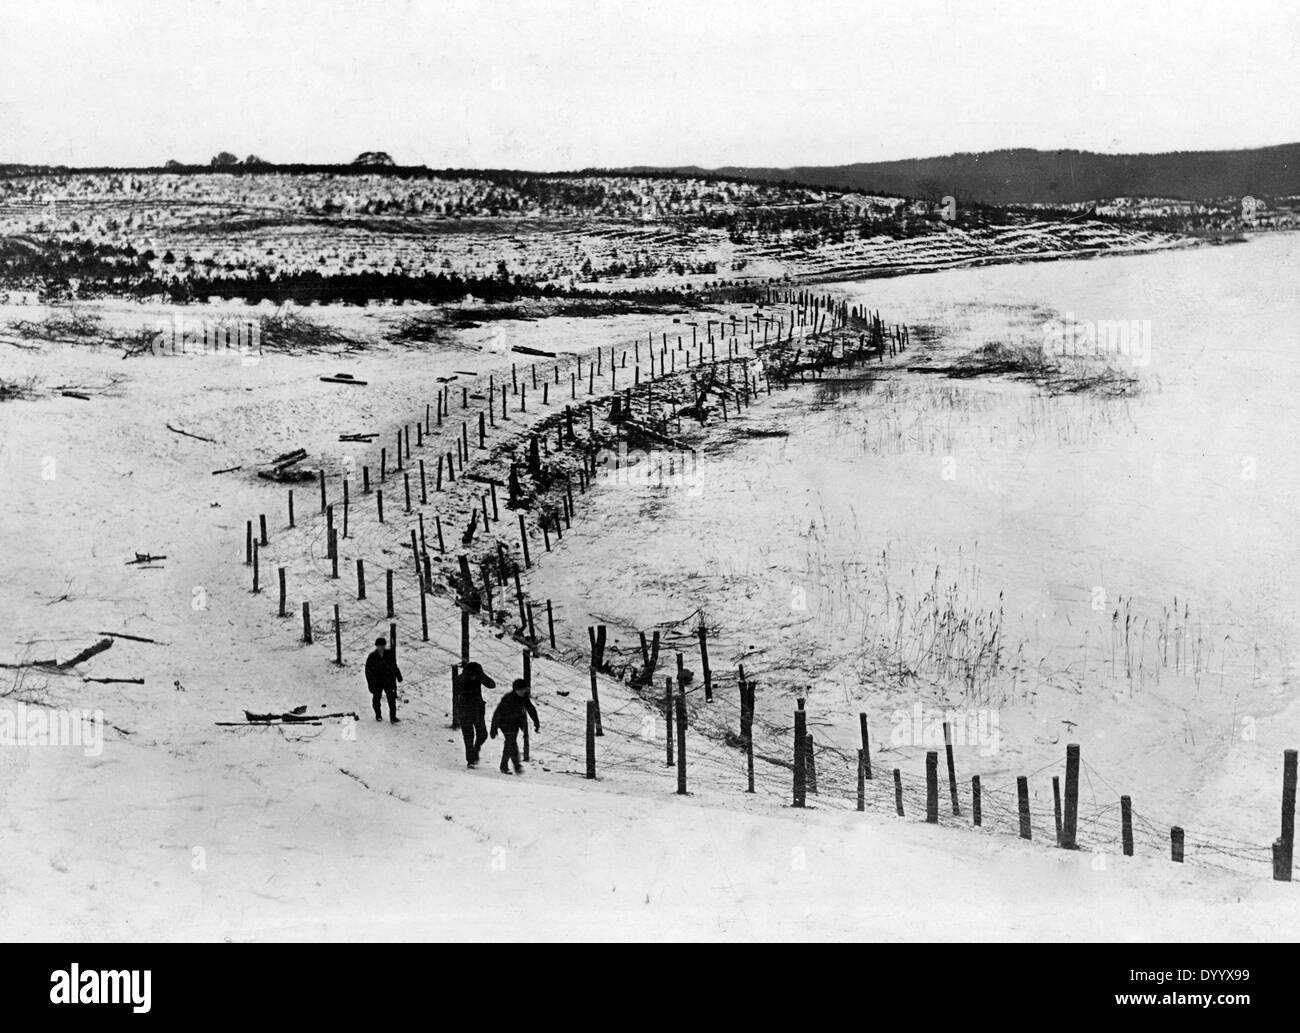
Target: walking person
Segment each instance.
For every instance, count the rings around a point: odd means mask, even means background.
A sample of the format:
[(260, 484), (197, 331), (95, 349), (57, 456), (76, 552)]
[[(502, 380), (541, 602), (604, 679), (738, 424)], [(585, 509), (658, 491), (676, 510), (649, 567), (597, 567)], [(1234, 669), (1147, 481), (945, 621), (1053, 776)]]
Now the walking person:
[(501, 698), (494, 712), (490, 735), (495, 739), (499, 729), (503, 733), (504, 743), (500, 769), (502, 773), (510, 773), (509, 765), (513, 765), (515, 774), (522, 774), (517, 738), (520, 731), (524, 729), (526, 721), (531, 718), (536, 732), (540, 730), (538, 715), (529, 697), (530, 691), (528, 684), (520, 678), (513, 681), (512, 690)]
[(380, 637), (375, 640), (376, 649), (366, 658), (365, 673), (372, 701), (376, 721), (382, 721), (381, 705), (383, 697), (387, 697), (390, 723), (400, 723), (396, 711), (396, 686), (404, 679), (391, 652), (386, 647), (387, 643), (385, 637)]
[(485, 703), (482, 693), (483, 688), (496, 688), (496, 682), (484, 672), (480, 664), (473, 661), (467, 663), (456, 677), (453, 684), (453, 700), (464, 740), (467, 768), (477, 767), (481, 748), (489, 737), (485, 719)]

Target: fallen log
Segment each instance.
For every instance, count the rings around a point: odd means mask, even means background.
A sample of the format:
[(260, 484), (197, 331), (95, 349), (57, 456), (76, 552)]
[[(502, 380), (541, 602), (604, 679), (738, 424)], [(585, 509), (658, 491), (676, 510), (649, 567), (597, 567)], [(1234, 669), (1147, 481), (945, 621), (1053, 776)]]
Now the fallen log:
[(93, 656), (110, 648), (113, 643), (112, 638), (104, 638), (97, 643), (85, 649), (69, 660), (57, 665), (62, 669), (76, 666)]
[(217, 475), (231, 472), (235, 472), (242, 469), (242, 465), (233, 467), (212, 471), (212, 475)]
[(137, 684), (144, 684), (144, 678), (103, 678), (83, 677), (83, 683), (87, 682), (111, 684), (114, 683)]
[(321, 376), (319, 381), (330, 383), (334, 383), (349, 384), (357, 386), (366, 386), (368, 382), (349, 377), (337, 376), (332, 377), (328, 376)]
[(67, 390), (63, 390), (60, 394), (65, 397), (69, 397), (81, 400), (90, 400), (89, 396), (81, 393)]
[(167, 429), (175, 433), (209, 443), (218, 443), (213, 439), (205, 437), (173, 427), (170, 423), (165, 424)]
[(99, 631), (99, 635), (125, 639), (145, 643), (166, 645), (153, 639), (122, 633)]
[(270, 460), (268, 465), (277, 466), (286, 465), (292, 462), (296, 462), (306, 458), (306, 450), (300, 448), (279, 455)]
[(511, 350), (518, 353), (548, 358), (557, 358), (557, 353), (521, 345), (514, 345)]
[(135, 553), (135, 559), (126, 562), (125, 565), (130, 565), (147, 564), (168, 558), (164, 555), (160, 555), (156, 556), (148, 553), (143, 554)]

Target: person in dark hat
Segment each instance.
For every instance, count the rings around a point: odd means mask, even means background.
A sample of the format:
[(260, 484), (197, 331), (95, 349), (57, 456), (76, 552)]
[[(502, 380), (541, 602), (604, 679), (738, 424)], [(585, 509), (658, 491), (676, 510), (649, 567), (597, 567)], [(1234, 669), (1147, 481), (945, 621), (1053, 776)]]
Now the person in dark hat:
[(495, 709), (490, 734), (495, 740), (498, 730), (502, 732), (505, 739), (500, 767), (501, 773), (509, 773), (508, 764), (512, 764), (516, 775), (522, 773), (517, 737), (528, 719), (532, 720), (536, 731), (540, 730), (538, 715), (529, 697), (530, 691), (528, 684), (520, 678), (513, 681), (512, 690), (503, 696)]
[(403, 678), (391, 652), (386, 649), (386, 638), (380, 637), (375, 640), (376, 649), (366, 658), (365, 673), (372, 701), (376, 721), (382, 721), (381, 704), (383, 697), (387, 697), (389, 713), (391, 723), (399, 723), (396, 711), (396, 686)]
[(489, 736), (485, 720), (485, 703), (482, 692), (482, 688), (496, 688), (496, 682), (485, 673), (479, 663), (470, 660), (457, 675), (453, 682), (453, 700), (464, 741), (467, 767), (473, 768), (477, 765), (481, 748)]

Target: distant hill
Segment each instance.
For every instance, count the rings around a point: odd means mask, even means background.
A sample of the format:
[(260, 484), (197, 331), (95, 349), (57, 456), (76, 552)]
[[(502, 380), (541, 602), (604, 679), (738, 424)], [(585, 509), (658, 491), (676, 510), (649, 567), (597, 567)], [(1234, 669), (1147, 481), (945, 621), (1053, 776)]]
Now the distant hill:
[(1071, 203), (1122, 196), (1155, 196), (1190, 200), (1220, 197), (1300, 195), (1300, 143), (1246, 150), (1173, 152), (1158, 154), (1104, 154), (1073, 150), (1014, 149), (897, 161), (783, 168), (727, 167), (708, 170), (696, 167), (657, 168), (641, 166), (623, 170), (639, 174), (668, 172), (796, 183), (853, 191), (936, 199), (946, 195), (993, 204), (1038, 203)]

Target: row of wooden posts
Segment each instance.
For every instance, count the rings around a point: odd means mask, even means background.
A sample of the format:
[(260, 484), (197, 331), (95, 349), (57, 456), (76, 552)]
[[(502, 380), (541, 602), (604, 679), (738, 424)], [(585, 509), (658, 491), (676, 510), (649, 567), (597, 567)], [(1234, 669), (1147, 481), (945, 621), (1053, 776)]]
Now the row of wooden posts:
[[(1066, 849), (1077, 849), (1079, 746), (1067, 745), (1064, 802), (1058, 776), (1052, 776), (1057, 844)], [(1296, 750), (1285, 750), (1281, 836), (1273, 844), (1274, 877), (1289, 882), (1293, 865)], [(667, 764), (678, 766), (678, 793), (687, 792), (685, 736), (687, 721), (684, 690), (673, 695), (673, 679), (668, 678), (664, 702)], [(793, 765), (793, 806), (805, 807), (807, 792), (817, 793), (814, 741), (807, 729), (803, 699), (795, 712), (795, 737)], [(596, 673), (602, 663), (592, 628), (591, 700), (587, 701), (586, 777), (596, 778), (595, 739), (602, 735)], [(747, 753), (747, 792), (754, 792), (753, 724), (754, 688), (740, 668), (741, 738)], [(412, 529), (412, 548), (420, 589), (422, 638), (429, 641), (425, 595), (432, 587), (427, 548), (419, 549), (425, 530), (421, 512), (419, 535)], [(255, 537), (251, 519), (246, 526), (246, 562), (252, 567), (254, 592), (261, 592), (259, 550), (269, 544), (266, 517), (262, 514)], [(926, 755), (927, 823), (939, 822), (938, 752), (930, 750)], [(858, 810), (865, 807), (865, 783), (872, 779), (866, 713), (860, 714), (862, 746), (858, 751)], [(327, 519), (327, 553), (332, 562), (332, 578), (338, 578), (338, 546), (332, 506), (327, 503), (325, 473), (319, 472), (321, 508)], [(799, 296), (800, 320), (821, 308), (833, 310), (836, 320), (846, 323), (851, 313), (844, 304), (833, 308), (832, 299)], [(1027, 776), (1016, 778), (1020, 837), (1032, 839)], [(950, 729), (944, 724), (949, 795), (953, 816), (961, 816)], [(1122, 849), (1126, 856), (1133, 853), (1131, 797), (1121, 796)], [(527, 627), (531, 648), (536, 647), (532, 602), (525, 603), (515, 575), (522, 627)], [(713, 700), (705, 630), (702, 621), (699, 634), (707, 702)], [(971, 778), (972, 823), (983, 824), (980, 776)], [(409, 425), (397, 434), (397, 471), (402, 472), (403, 457), (411, 459)], [(1174, 825), (1170, 831), (1171, 860), (1184, 860), (1184, 829)], [(441, 490), (444, 458), (449, 479), (454, 482), (456, 466), (450, 452), (439, 456), (435, 490)], [(340, 607), (334, 604), (335, 663), (343, 664)], [(462, 663), (468, 662), (469, 607), (461, 606)], [(463, 424), (457, 452), (461, 472), (469, 453), (468, 424)], [(313, 642), (309, 602), (302, 602), (303, 642)], [(904, 813), (901, 769), (893, 769), (897, 814)], [(357, 599), (366, 599), (364, 560), (356, 559)], [(521, 512), (519, 522), (525, 569), (531, 565), (525, 520)], [(279, 567), (280, 617), (286, 616), (286, 568)], [(385, 571), (388, 618), (394, 617), (392, 569)], [(343, 537), (348, 533), (349, 492), (347, 478), (343, 479)], [(549, 643), (555, 648), (554, 616), (551, 600), (546, 600)], [(437, 399), (438, 425), (448, 413), (448, 388)], [(518, 385), (517, 370), (511, 368), (515, 389), (520, 395), (521, 411), (526, 411), (526, 386)], [(421, 504), (428, 502), (423, 458), (419, 462)], [(388, 476), (387, 449), (380, 449), (380, 482)], [(425, 425), (416, 424), (418, 448), (429, 423), (431, 406), (426, 406)], [(410, 474), (404, 473), (405, 509), (411, 511)], [(440, 552), (446, 552), (440, 516), (434, 515)], [(906, 329), (895, 328), (893, 339), (901, 350), (907, 341)], [(295, 526), (293, 490), (288, 491), (289, 527)], [(383, 492), (376, 488), (377, 516), (383, 523)], [(495, 486), (491, 484), (493, 519), (500, 519)], [(506, 386), (502, 384), (501, 416), (508, 420)], [(484, 447), (484, 413), (479, 413), (479, 446)], [(363, 467), (363, 494), (370, 491), (369, 467)], [(495, 390), (488, 393), (492, 422), (495, 427)], [(396, 648), (396, 623), (390, 624), (390, 640)], [(468, 581), (466, 556), (460, 556), (463, 576)], [(462, 389), (462, 407), (468, 407), (468, 389)], [(525, 728), (524, 757), (528, 758), (528, 740)], [(483, 501), (483, 520), (487, 524), (486, 495)], [(602, 362), (598, 359), (588, 366), (598, 371)], [(453, 728), (459, 718), (453, 705)], [(611, 346), (610, 365), (614, 369), (614, 351)], [(529, 651), (524, 651), (527, 675)], [(599, 629), (602, 646), (604, 627)]]

